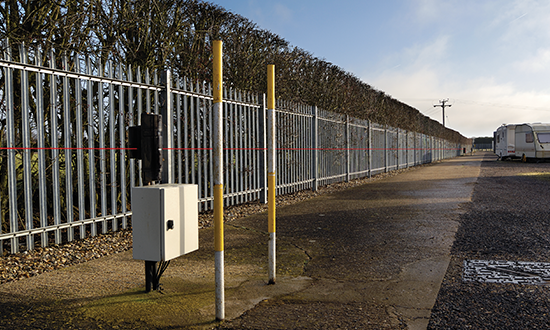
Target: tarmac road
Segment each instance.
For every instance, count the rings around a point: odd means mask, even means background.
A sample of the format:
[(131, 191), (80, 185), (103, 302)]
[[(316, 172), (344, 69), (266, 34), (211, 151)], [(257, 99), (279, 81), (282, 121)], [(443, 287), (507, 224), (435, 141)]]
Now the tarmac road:
[[(372, 329), (393, 328), (426, 329), (440, 286), (450, 260), (450, 251), (458, 225), (458, 217), (463, 211), (460, 205), (470, 201), (474, 185), (479, 175), (482, 155), (455, 158), (433, 165), (411, 170), (393, 177), (341, 192), (312, 199), (277, 211), (277, 235), (281, 241), (290, 241), (305, 252), (310, 258), (305, 268), (305, 275), (312, 279), (306, 289), (263, 302), (239, 318), (224, 325), (224, 329), (240, 328), (261, 329), (312, 329), (349, 328)], [(240, 226), (262, 230), (255, 216), (236, 221)]]

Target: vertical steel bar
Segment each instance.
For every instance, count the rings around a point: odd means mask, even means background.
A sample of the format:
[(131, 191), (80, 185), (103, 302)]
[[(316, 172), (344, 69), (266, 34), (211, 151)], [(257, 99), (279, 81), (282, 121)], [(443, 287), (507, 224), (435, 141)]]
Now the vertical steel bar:
[[(46, 176), (45, 147), (45, 132), (44, 99), (43, 92), (44, 88), (43, 73), (36, 73), (36, 87), (37, 125), (37, 136), (38, 156), (38, 168), (39, 190), (40, 223), (41, 228), (48, 226), (47, 219), (47, 199)], [(48, 244), (48, 234), (44, 231), (41, 235), (41, 246), (45, 248)], [(36, 64), (42, 66), (41, 50), (37, 50)]]
[[(297, 187), (296, 184), (297, 181), (296, 178), (297, 155), (296, 150), (297, 134), (296, 119), (296, 115), (290, 112), (287, 116), (287, 124), (290, 131), (288, 144), (289, 150), (288, 154), (289, 156), (289, 161), (288, 163), (289, 169), (288, 173), (289, 193), (295, 192)], [(296, 105), (292, 103), (292, 107), (288, 110), (295, 111), (296, 109)]]
[[(33, 229), (33, 215), (32, 192), (31, 163), (31, 152), (30, 148), (31, 144), (30, 139), (30, 117), (29, 92), (30, 94), (28, 72), (25, 70), (21, 70), (21, 102), (22, 136), (23, 156), (22, 162), (23, 164), (23, 178), (24, 194), (25, 216), (25, 229), (28, 230)], [(20, 63), (27, 64), (27, 53), (24, 44), (20, 44)], [(26, 236), (26, 246), (27, 250), (32, 250), (34, 247), (34, 237), (30, 234)]]
[(407, 129), (405, 132), (405, 156), (406, 162), (405, 167), (408, 168), (409, 168), (409, 132)]
[(312, 129), (311, 128), (312, 133), (312, 140), (311, 138), (312, 144), (311, 146), (312, 150), (312, 170), (311, 168), (313, 182), (312, 186), (314, 192), (318, 190), (318, 162), (319, 158), (318, 141), (318, 110), (316, 106), (311, 107), (312, 113), (311, 123)]
[[(191, 112), (188, 103), (188, 101), (190, 98), (192, 103), (192, 97), (188, 96), (184, 96), (183, 102), (183, 108), (184, 118), (183, 116), (184, 124), (184, 148), (185, 146), (184, 154), (185, 160), (184, 164), (185, 178), (185, 183), (190, 183), (189, 174), (190, 170), (192, 166), (192, 162), (190, 160), (190, 155), (194, 151), (189, 152), (189, 120), (188, 122), (189, 113)], [(187, 91), (187, 80), (188, 79), (184, 78), (183, 84), (183, 89)]]
[[(243, 194), (244, 199), (243, 202), (248, 202), (249, 198), (249, 187), (248, 183), (249, 179), (249, 149), (250, 145), (249, 140), (250, 132), (250, 127), (249, 125), (251, 120), (249, 111), (250, 107), (246, 106), (243, 106), (243, 120), (240, 122), (244, 123), (243, 132), (243, 144), (245, 149), (243, 151), (244, 156), (243, 163), (243, 169), (244, 173), (243, 174), (244, 184), (243, 188), (244, 196)], [(246, 101), (246, 93), (244, 98), (240, 101)]]
[[(122, 213), (126, 213), (126, 200), (127, 196), (126, 181), (126, 154), (124, 150), (126, 137), (125, 130), (124, 93), (124, 87), (121, 85), (119, 85), (119, 111), (118, 115), (119, 125), (119, 144), (121, 149), (119, 151), (120, 182), (121, 196), (121, 209)], [(121, 81), (123, 78), (122, 66), (119, 63), (118, 70), (118, 77)], [(122, 222), (122, 227), (124, 230), (127, 226), (127, 217), (123, 215)], [(130, 103), (130, 99), (127, 101)]]
[(367, 147), (368, 167), (368, 177), (371, 178), (372, 176), (372, 144), (373, 140), (372, 133), (372, 123), (369, 119), (368, 122), (368, 140)]
[[(136, 114), (135, 113), (134, 100), (133, 91), (133, 87), (129, 86), (128, 89), (128, 107), (127, 111), (128, 115), (128, 126), (134, 126), (135, 124), (134, 118)], [(131, 188), (135, 187), (135, 180), (136, 162), (134, 158), (129, 159), (129, 168), (130, 186)], [(127, 71), (127, 79), (129, 82), (133, 82), (133, 77), (132, 68), (129, 64)], [(129, 192), (131, 198), (131, 193), (132, 189), (130, 189)]]
[[(94, 148), (95, 134), (94, 130), (95, 122), (93, 100), (94, 97), (93, 84), (92, 80), (87, 80), (87, 108), (88, 122), (87, 126), (88, 138), (88, 173), (89, 183), (88, 181), (89, 189), (89, 202), (90, 218), (96, 218), (96, 191), (95, 187), (96, 183), (95, 166), (95, 153), (93, 149)], [(89, 57), (86, 58), (86, 71), (88, 75), (92, 74), (91, 62)], [(97, 227), (96, 223), (92, 223), (90, 228), (91, 236), (97, 236)]]
[[(238, 118), (237, 122), (238, 132), (237, 136), (238, 138), (238, 158), (237, 156), (238, 161), (237, 165), (238, 173), (238, 194), (239, 192), (238, 203), (240, 204), (244, 202), (244, 191), (243, 187), (244, 179), (244, 166), (243, 161), (244, 157), (243, 144), (244, 136), (243, 132), (244, 128), (243, 121), (244, 121), (243, 114), (243, 106), (238, 104), (237, 108)], [(236, 98), (240, 103), (241, 99), (241, 92), (238, 92), (238, 95), (236, 92), (235, 95)]]
[[(106, 168), (105, 137), (104, 116), (105, 118), (104, 107), (104, 97), (103, 92), (104, 84), (99, 82), (98, 87), (98, 101), (99, 123), (99, 134), (100, 174), (100, 185), (101, 207), (101, 216), (107, 216), (107, 207)], [(99, 60), (98, 71), (98, 76), (103, 77), (103, 64)], [(105, 219), (102, 223), (102, 233), (107, 233), (107, 222)]]
[[(70, 98), (70, 93), (69, 78), (65, 75), (63, 78), (63, 101), (64, 137), (65, 159), (65, 199), (67, 223), (73, 222), (73, 194), (72, 171), (72, 161), (71, 138), (72, 134), (71, 129), (71, 118), (70, 113), (71, 109)], [(67, 238), (70, 243), (74, 238), (74, 230), (72, 227), (67, 229)], [(63, 56), (63, 71), (69, 71), (67, 56)]]
[(346, 182), (350, 182), (350, 125), (349, 121), (350, 119), (349, 115), (346, 115), (345, 131), (346, 133), (345, 141), (346, 155)]
[[(141, 113), (143, 112), (142, 93), (142, 88), (137, 88), (137, 109), (136, 114), (137, 122), (138, 126), (141, 125)], [(142, 171), (142, 161), (138, 159), (138, 178), (139, 186), (143, 186)], [(141, 70), (138, 66), (136, 74), (138, 83), (141, 83), (142, 79), (141, 78)]]
[[(177, 142), (177, 170), (178, 168), (177, 177), (177, 183), (182, 183), (182, 176), (183, 172), (182, 167), (182, 127), (181, 122), (182, 124), (181, 101), (181, 94), (177, 94), (176, 99), (176, 119), (177, 139), (176, 144)], [(178, 79), (176, 87), (181, 90), (181, 81), (182, 80)]]
[[(232, 150), (230, 154), (231, 168), (231, 181), (226, 184), (230, 184), (231, 192), (234, 195), (231, 199), (231, 205), (238, 204), (238, 197), (235, 195), (238, 191), (238, 171), (237, 156), (237, 152), (236, 148), (238, 147), (237, 138), (238, 117), (236, 107), (232, 102), (229, 105), (232, 120), (231, 124), (229, 128), (230, 134), (230, 141)], [(227, 94), (228, 98), (233, 98), (232, 89), (229, 89)]]
[(222, 111), (223, 97), (222, 47), (222, 42), (216, 39), (213, 43), (213, 53), (214, 58), (213, 65), (213, 81), (214, 105), (213, 109), (214, 123), (213, 127), (214, 131), (213, 157), (214, 163), (214, 200), (215, 252), (215, 269), (216, 295), (215, 299), (216, 313), (216, 319), (221, 320), (225, 319), (224, 284), (224, 240), (223, 235), (224, 233), (223, 226), (223, 129)]
[[(116, 156), (115, 129), (115, 104), (114, 85), (110, 81), (109, 86), (109, 93), (108, 97), (109, 107), (109, 138), (110, 148), (109, 152), (110, 170), (109, 177), (110, 175), (111, 207), (111, 214), (117, 214), (117, 185), (116, 162)], [(113, 79), (114, 75), (114, 71), (112, 59), (109, 62), (109, 67), (108, 78)], [(112, 220), (112, 230), (117, 232), (118, 228), (118, 219), (116, 218)]]
[(388, 132), (388, 128), (386, 124), (384, 127), (384, 172), (387, 173), (388, 171)]
[(396, 158), (397, 168), (395, 169), (399, 170), (400, 168), (400, 146), (400, 141), (399, 128), (396, 128)]
[[(253, 189), (260, 189), (261, 186), (259, 181), (260, 179), (260, 175), (259, 160), (260, 154), (258, 149), (259, 145), (258, 143), (259, 139), (259, 113), (260, 109), (255, 109), (257, 110), (252, 109), (253, 116), (253, 134), (251, 142), (251, 147), (254, 148), (252, 153), (253, 157), (252, 168), (254, 177), (253, 184)], [(261, 195), (259, 190), (253, 196), (253, 200), (259, 200)], [(254, 99), (250, 102), (256, 104), (258, 103), (258, 94), (254, 94)]]
[[(82, 108), (82, 85), (83, 81), (80, 79), (75, 79), (76, 113), (76, 131), (77, 135), (76, 139), (77, 153), (78, 200), (78, 208), (79, 220), (85, 220), (85, 207), (84, 164), (83, 137)], [(80, 74), (80, 60), (77, 54), (75, 57), (75, 71)], [(86, 234), (85, 225), (80, 225), (79, 238), (84, 238)]]
[[(208, 130), (208, 157), (209, 171), (210, 175), (205, 177), (205, 181), (209, 189), (209, 196), (214, 196), (214, 186), (212, 182), (209, 178), (212, 178), (214, 172), (212, 158), (213, 160), (213, 133), (211, 129), (213, 126), (213, 115), (210, 109), (214, 109), (213, 108), (212, 100), (208, 99), (207, 104), (208, 124), (209, 129)], [(213, 201), (208, 204), (207, 209), (213, 209), (214, 205)], [(212, 87), (209, 83), (208, 90), (208, 95), (212, 95)], [(222, 128), (223, 126), (224, 117), (222, 117)], [(223, 112), (223, 103), (220, 111)], [(223, 153), (223, 144), (222, 146), (222, 155)]]
[[(154, 112), (155, 114), (159, 114), (160, 112), (159, 92), (160, 91), (156, 90), (154, 92), (154, 106), (155, 110)], [(159, 76), (158, 77), (158, 72), (155, 70), (153, 73), (153, 84), (156, 86), (158, 86), (159, 82), (158, 80)], [(150, 81), (147, 83), (150, 84)]]
[(162, 73), (161, 83), (164, 87), (160, 97), (161, 103), (161, 112), (163, 124), (163, 152), (162, 150), (163, 158), (162, 181), (164, 183), (174, 183), (174, 135), (172, 94), (171, 81), (172, 83), (171, 72), (167, 70)]
[[(191, 154), (190, 159), (189, 165), (191, 170), (191, 183), (196, 183), (195, 168), (196, 160), (195, 139), (196, 126), (195, 115), (195, 102), (198, 102), (198, 98), (193, 95), (190, 99), (190, 105), (189, 110), (190, 118), (189, 123), (191, 132), (190, 133), (190, 138), (191, 142), (190, 149), (191, 147), (190, 154)], [(193, 85), (191, 82), (190, 86), (190, 90), (193, 91)], [(199, 197), (200, 199), (200, 192)]]
[[(203, 166), (202, 162), (204, 161), (203, 156), (203, 151), (201, 142), (204, 138), (204, 125), (201, 125), (203, 121), (201, 119), (201, 113), (200, 109), (202, 100), (198, 98), (196, 104), (196, 114), (197, 146), (197, 159), (196, 163), (197, 169), (197, 174), (198, 194), (202, 200), (205, 197), (203, 187), (203, 175), (202, 170)], [(202, 201), (199, 205), (199, 213), (203, 210), (204, 203)], [(197, 81), (196, 86), (196, 91), (200, 93), (202, 91)]]
[[(302, 168), (301, 179), (307, 182), (310, 163), (308, 160), (309, 151), (305, 149), (307, 149), (309, 145), (308, 142), (310, 135), (311, 135), (308, 124), (308, 117), (304, 115), (306, 107), (302, 106), (301, 113), (303, 114), (302, 118), (301, 127), (302, 142), (300, 147), (302, 148), (301, 157)], [(308, 183), (304, 183), (303, 189), (307, 189), (311, 185)]]
[[(208, 166), (211, 161), (208, 157), (209, 150), (207, 150), (208, 146), (208, 133), (209, 129), (207, 126), (207, 114), (210, 110), (209, 106), (209, 102), (205, 99), (203, 99), (202, 104), (202, 149), (201, 166), (203, 167), (201, 181), (203, 188), (203, 197), (207, 198), (209, 193), (208, 182)], [(208, 201), (203, 204), (203, 210), (208, 210)], [(202, 93), (206, 95), (205, 86), (203, 83), (202, 88)], [(222, 126), (223, 124), (223, 116), (222, 118)]]
[[(231, 119), (231, 115), (229, 111), (229, 104), (224, 102), (223, 104), (222, 102), (224, 123), (223, 124), (224, 128), (225, 128), (223, 133), (224, 139), (224, 145), (225, 149), (223, 153), (224, 157), (225, 174), (224, 177), (225, 188), (226, 193), (230, 193), (232, 188), (231, 181), (231, 177), (232, 169), (230, 159), (232, 150), (230, 150), (231, 144), (231, 140), (229, 136), (230, 132)], [(232, 198), (228, 197), (226, 201), (226, 205), (231, 205)], [(226, 99), (227, 97), (227, 89), (223, 89), (223, 98)]]
[[(5, 68), (3, 76), (5, 82), (4, 97), (4, 101), (2, 102), (7, 102), (5, 94), (7, 92), (8, 88), (8, 81), (7, 74), (6, 74), (8, 69), (6, 68)], [(4, 233), (3, 227), (4, 229), (4, 218), (2, 215), (3, 211), (0, 211), (0, 234)], [(0, 255), (4, 256), (4, 241), (0, 241)], [(8, 41), (7, 39), (5, 40), (0, 41), (0, 45), (7, 48)], [(8, 110), (8, 105), (6, 104), (5, 103), (6, 109), (6, 115)], [(0, 196), (0, 205), (2, 205), (1, 199), (5, 196)], [(9, 189), (8, 191), (8, 201), (9, 199)], [(3, 154), (2, 157), (4, 156)]]
[[(16, 132), (15, 121), (14, 90), (13, 69), (9, 68), (5, 68), (6, 94), (6, 98), (7, 108), (6, 113), (7, 129), (8, 178), (9, 212), (10, 216), (9, 225), (9, 232), (14, 233), (18, 231), (17, 188), (16, 155), (16, 150), (11, 148), (16, 148), (15, 135)], [(19, 239), (15, 237), (11, 239), (11, 253), (14, 254), (19, 252)], [(8, 44), (5, 53), (5, 59), (12, 61), (11, 50)]]
[[(151, 99), (150, 90), (148, 89), (147, 88), (145, 93), (146, 95), (146, 107), (144, 111), (147, 113), (155, 113), (156, 115), (156, 112), (152, 111), (151, 106)], [(150, 84), (150, 75), (149, 70), (147, 67), (145, 70), (145, 84)]]

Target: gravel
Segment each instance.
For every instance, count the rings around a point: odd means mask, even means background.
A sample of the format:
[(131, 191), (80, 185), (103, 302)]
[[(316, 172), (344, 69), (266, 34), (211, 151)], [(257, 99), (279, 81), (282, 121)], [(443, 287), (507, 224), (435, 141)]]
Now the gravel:
[(451, 261), (434, 306), (428, 329), (550, 329), (550, 288), (542, 285), (524, 284), (506, 284), (463, 281), (464, 260), (480, 260), (550, 262), (550, 212), (549, 208), (550, 194), (550, 163), (523, 163), (515, 161), (497, 162), (493, 155), (487, 154), (482, 164), (480, 176), (474, 190), (472, 202), (467, 205), (467, 211), (461, 216), (459, 229), (451, 251)]
[[(132, 233), (130, 228), (116, 232), (113, 232), (70, 242), (63, 244), (40, 248), (15, 254), (9, 254), (5, 251), (4, 256), (0, 257), (0, 284), (34, 276), (44, 273), (128, 250), (132, 247)], [(305, 190), (290, 194), (277, 196), (277, 206), (289, 205), (300, 202), (319, 195), (331, 193), (396, 175), (406, 170), (413, 170), (417, 167), (384, 173), (372, 177), (353, 180), (349, 182), (336, 183), (321, 187), (317, 191)], [(267, 211), (267, 205), (257, 201), (224, 208), (224, 220), (228, 221), (254, 214)], [(209, 211), (199, 214), (199, 228), (212, 227), (213, 211)]]

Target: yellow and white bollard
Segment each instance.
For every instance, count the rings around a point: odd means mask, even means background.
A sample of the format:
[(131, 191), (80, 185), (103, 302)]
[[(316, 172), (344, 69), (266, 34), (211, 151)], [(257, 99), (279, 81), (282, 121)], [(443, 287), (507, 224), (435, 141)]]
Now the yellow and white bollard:
[(267, 92), (268, 96), (268, 104), (267, 125), (268, 139), (267, 143), (268, 173), (268, 231), (270, 236), (268, 246), (268, 272), (269, 284), (274, 284), (276, 279), (276, 208), (276, 150), (275, 115), (275, 65), (268, 65), (268, 88)]
[(224, 289), (224, 239), (223, 216), (223, 135), (222, 113), (223, 107), (223, 84), (222, 57), (222, 41), (218, 40), (213, 41), (213, 143), (214, 207), (215, 254), (215, 279), (216, 285), (215, 294), (216, 320), (224, 320), (225, 316)]

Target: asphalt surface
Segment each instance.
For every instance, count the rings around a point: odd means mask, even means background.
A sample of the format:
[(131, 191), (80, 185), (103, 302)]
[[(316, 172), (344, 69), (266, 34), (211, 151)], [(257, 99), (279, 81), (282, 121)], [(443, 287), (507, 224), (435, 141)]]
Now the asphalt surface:
[[(316, 198), (278, 211), (278, 235), (283, 240), (289, 240), (306, 252), (310, 259), (305, 267), (305, 275), (313, 280), (304, 290), (262, 303), (239, 318), (224, 325), (223, 328), (274, 329), (302, 328), (307, 329), (331, 328), (366, 329), (426, 329), (439, 288), (450, 259), (450, 251), (458, 225), (459, 216), (464, 212), (462, 206), (469, 201), (480, 171), (482, 155), (457, 158), (406, 172), (393, 177), (342, 192)], [(260, 230), (255, 216), (237, 221), (243, 226)]]
[(132, 260), (130, 251), (25, 279), (0, 285), (0, 328), (73, 329), (182, 329), (193, 328), (252, 329), (325, 329), (341, 328), (354, 329), (426, 329), (442, 281), (449, 265), (454, 237), (479, 175), (483, 155), (472, 155), (443, 161), (436, 164), (414, 168), (399, 174), (350, 189), (322, 196), (277, 209), (277, 281), (275, 285), (267, 285), (267, 221), (265, 213), (235, 220), (227, 224), (225, 236), (226, 320), (222, 323), (214, 321), (214, 261), (212, 229), (200, 230), (200, 251), (175, 259), (162, 279), (164, 292), (143, 293), (142, 262)]
[[(466, 212), (460, 216), (460, 225), (451, 252), (451, 260), (430, 319), (429, 329), (550, 329), (550, 293), (548, 285), (550, 268), (550, 214), (549, 210), (550, 192), (550, 163), (524, 163), (517, 161), (496, 161), (495, 155), (487, 154), (482, 164), (480, 176), (470, 203), (466, 207)], [(473, 263), (486, 266), (477, 268), (476, 272), (467, 271)]]

